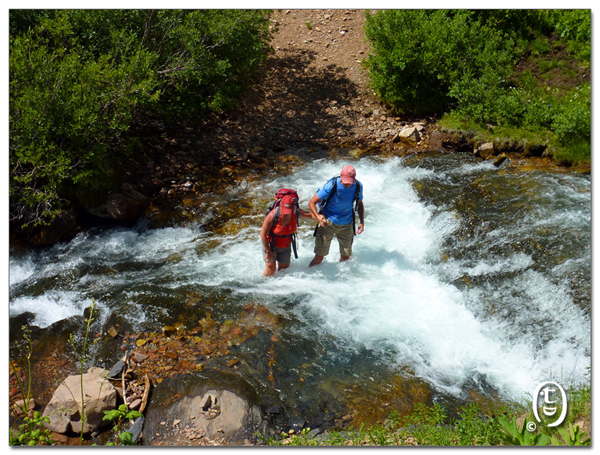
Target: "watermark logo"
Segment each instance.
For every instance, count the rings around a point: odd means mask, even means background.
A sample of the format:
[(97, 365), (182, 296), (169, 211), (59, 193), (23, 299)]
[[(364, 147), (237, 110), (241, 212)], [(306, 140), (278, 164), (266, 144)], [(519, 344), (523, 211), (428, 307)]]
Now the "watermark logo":
[(567, 397), (565, 391), (558, 383), (552, 382), (545, 382), (537, 386), (534, 392), (532, 406), (534, 415), (538, 422), (541, 423), (540, 410), (545, 417), (544, 421), (553, 420), (558, 414), (558, 417), (551, 423), (547, 424), (548, 427), (555, 427), (560, 425), (565, 419), (567, 411)]

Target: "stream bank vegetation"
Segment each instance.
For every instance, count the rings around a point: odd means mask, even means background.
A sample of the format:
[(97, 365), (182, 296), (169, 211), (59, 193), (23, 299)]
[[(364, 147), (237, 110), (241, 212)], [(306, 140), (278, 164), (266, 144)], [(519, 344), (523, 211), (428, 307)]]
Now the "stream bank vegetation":
[(11, 10), (9, 15), (10, 75), (9, 104), (10, 146), (10, 225), (22, 229), (48, 224), (62, 209), (100, 202), (122, 177), (130, 156), (143, 154), (143, 138), (149, 134), (161, 135), (188, 119), (228, 109), (235, 103), (267, 57), (266, 47), (269, 40), (269, 11), (254, 10), (103, 10), (89, 9), (67, 10)]
[(390, 109), (400, 114), (430, 115), (440, 119), (439, 125), (449, 131), (462, 133), (485, 142), (492, 140), (511, 142), (522, 149), (532, 144), (540, 145), (561, 164), (570, 165), (590, 164), (591, 157), (591, 10), (385, 10), (366, 17), (365, 33), (374, 48), (366, 62), (375, 92)]
[(483, 412), (475, 402), (461, 407), (455, 417), (451, 417), (440, 404), (427, 405), (420, 403), (416, 404), (412, 413), (403, 415), (395, 411), (391, 411), (385, 422), (368, 427), (363, 424), (357, 429), (330, 431), (316, 435), (312, 434), (310, 428), (305, 429), (299, 434), (290, 434), (282, 433), (279, 438), (262, 438), (266, 444), (272, 446), (502, 446), (591, 446), (591, 437), (578, 425), (584, 421), (590, 422), (591, 416), (591, 386), (585, 385), (569, 390), (568, 401), (569, 408), (566, 420), (558, 428), (550, 428), (541, 424), (534, 426), (534, 431), (528, 430), (530, 423), (537, 423), (529, 406), (513, 404), (501, 404), (492, 411)]

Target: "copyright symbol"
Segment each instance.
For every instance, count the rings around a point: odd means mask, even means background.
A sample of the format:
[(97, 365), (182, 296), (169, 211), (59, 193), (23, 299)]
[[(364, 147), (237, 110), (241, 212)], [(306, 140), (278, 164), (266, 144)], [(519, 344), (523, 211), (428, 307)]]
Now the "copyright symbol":
[(527, 430), (530, 432), (534, 432), (536, 429), (537, 428), (535, 422), (531, 421), (527, 423)]

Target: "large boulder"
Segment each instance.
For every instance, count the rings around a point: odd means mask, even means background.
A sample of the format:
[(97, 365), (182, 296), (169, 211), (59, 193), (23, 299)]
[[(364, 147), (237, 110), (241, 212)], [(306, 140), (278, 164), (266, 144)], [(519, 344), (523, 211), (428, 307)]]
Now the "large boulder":
[[(74, 375), (67, 377), (54, 393), (52, 398), (46, 407), (43, 415), (51, 421), (45, 425), (49, 430), (59, 433), (66, 433), (71, 432), (80, 433), (83, 425), (83, 434), (91, 434), (110, 422), (103, 421), (104, 411), (114, 409), (117, 402), (117, 390), (107, 379), (108, 371), (100, 368), (90, 368), (85, 375)], [(86, 418), (82, 420), (81, 415), (82, 408), (84, 411)], [(82, 385), (83, 389), (83, 408), (82, 406)]]
[[(233, 384), (227, 384), (237, 391), (222, 388), (227, 385), (225, 379), (220, 387), (207, 378), (186, 378), (168, 379), (154, 389), (146, 415), (143, 440), (145, 445), (174, 446), (219, 445), (247, 445), (256, 442), (256, 432), (267, 434), (266, 423), (259, 408), (244, 397), (245, 393)], [(186, 381), (184, 388), (178, 381)]]
[(123, 221), (130, 221), (135, 219), (141, 215), (148, 206), (149, 199), (131, 186), (131, 184), (122, 184), (121, 191), (109, 194), (104, 203), (98, 206), (87, 206), (86, 211), (92, 215), (102, 218), (107, 219)]
[(474, 150), (474, 152), (475, 156), (480, 157), (486, 159), (491, 156), (496, 154), (495, 153), (495, 149), (494, 144), (493, 142), (488, 142), (481, 145)]

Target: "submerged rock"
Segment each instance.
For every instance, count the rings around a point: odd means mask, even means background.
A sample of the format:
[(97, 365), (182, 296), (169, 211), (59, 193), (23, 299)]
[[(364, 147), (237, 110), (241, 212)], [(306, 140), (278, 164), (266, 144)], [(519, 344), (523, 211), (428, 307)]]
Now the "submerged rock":
[(504, 153), (502, 153), (496, 158), (493, 164), (494, 164), (494, 166), (498, 167), (505, 162), (508, 158), (508, 156)]

